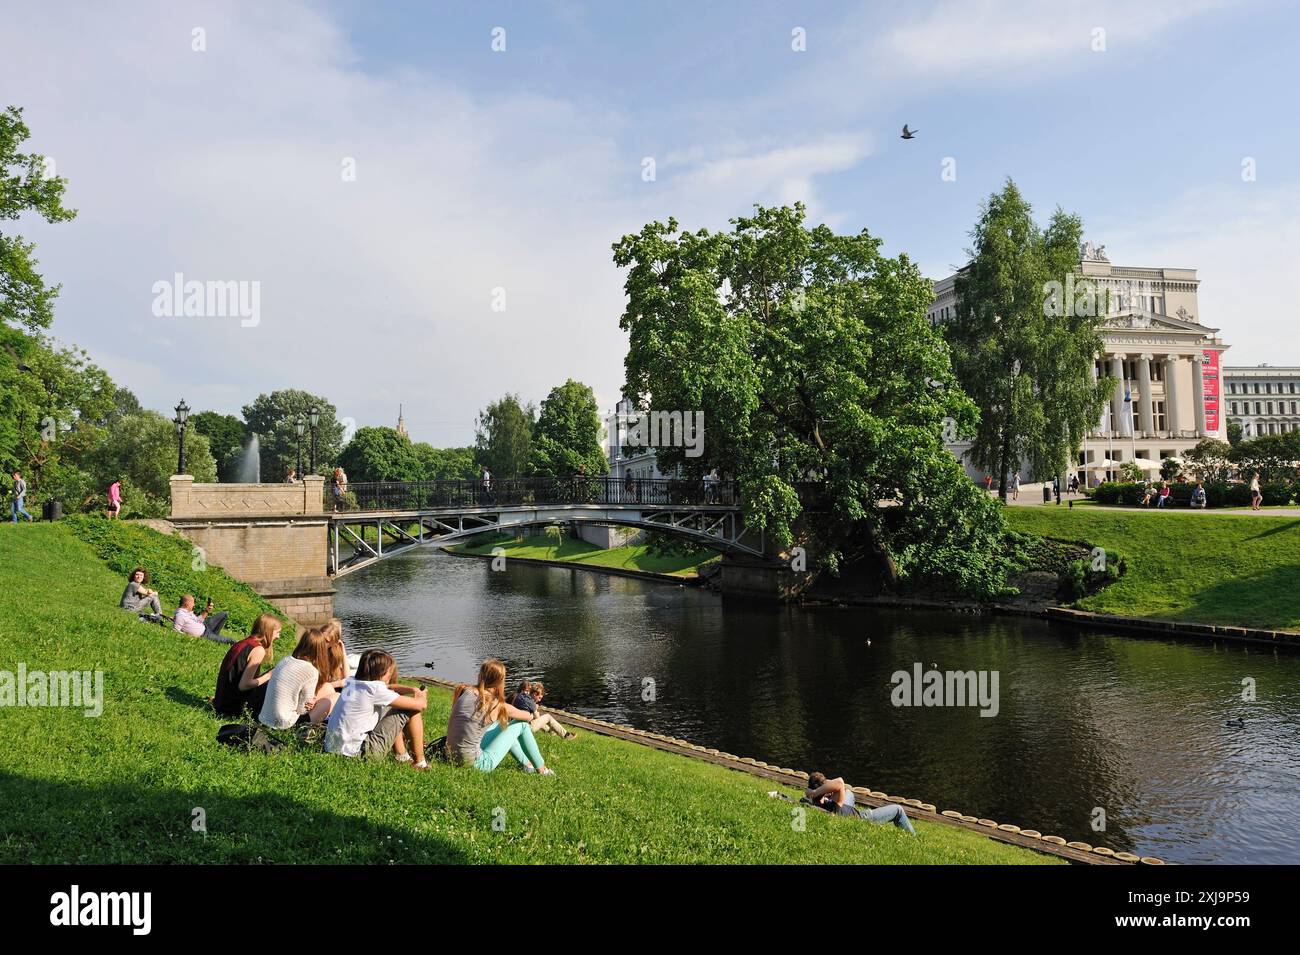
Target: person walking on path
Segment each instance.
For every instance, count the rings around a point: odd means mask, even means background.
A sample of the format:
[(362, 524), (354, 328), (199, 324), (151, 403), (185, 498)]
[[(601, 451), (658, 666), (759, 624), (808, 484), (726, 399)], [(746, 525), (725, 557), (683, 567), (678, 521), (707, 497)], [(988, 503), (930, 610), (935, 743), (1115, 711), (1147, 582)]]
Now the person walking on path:
[(1012, 500), (1018, 500), (1020, 485), (1020, 481), (1019, 472), (1012, 473), (1011, 483)]
[(122, 503), (121, 480), (115, 480), (110, 486), (108, 490), (108, 509), (106, 515), (109, 520), (116, 518), (120, 513)]
[(1255, 511), (1260, 510), (1262, 503), (1262, 494), (1260, 482), (1260, 474), (1255, 472), (1250, 483), (1251, 499), (1251, 509)]
[(24, 502), (27, 486), (19, 471), (14, 471), (12, 475), (13, 481), (13, 500), (11, 506), (11, 521), (17, 525), (19, 513), (25, 516), (29, 522), (34, 520), (31, 514), (25, 510)]

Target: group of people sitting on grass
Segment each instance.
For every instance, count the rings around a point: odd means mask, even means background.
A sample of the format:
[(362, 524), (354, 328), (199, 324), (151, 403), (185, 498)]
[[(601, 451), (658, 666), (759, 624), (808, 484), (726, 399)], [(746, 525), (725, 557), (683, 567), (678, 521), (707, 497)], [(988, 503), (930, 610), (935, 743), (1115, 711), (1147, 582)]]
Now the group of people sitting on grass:
[[(274, 663), (274, 645), (281, 635), (281, 622), (270, 613), (259, 615), (249, 636), (231, 645), (219, 669), (213, 707), (220, 716), (237, 717), (249, 711), (267, 728), (286, 729), (324, 724), (324, 750), (348, 757), (383, 758), (391, 752), (397, 761), (427, 769), (423, 715), (427, 705), (427, 690), (398, 683), (397, 663), (387, 651), (375, 649), (364, 651), (351, 671), (339, 620), (304, 631), (290, 657)], [(533, 732), (551, 732), (566, 740), (576, 738), (550, 714), (538, 712), (545, 691), (541, 683), (523, 681), (510, 703), (506, 701), (506, 668), (499, 660), (489, 659), (482, 664), (476, 684), (456, 687), (442, 753), (451, 762), (490, 772), (510, 753), (525, 771), (551, 776)]]

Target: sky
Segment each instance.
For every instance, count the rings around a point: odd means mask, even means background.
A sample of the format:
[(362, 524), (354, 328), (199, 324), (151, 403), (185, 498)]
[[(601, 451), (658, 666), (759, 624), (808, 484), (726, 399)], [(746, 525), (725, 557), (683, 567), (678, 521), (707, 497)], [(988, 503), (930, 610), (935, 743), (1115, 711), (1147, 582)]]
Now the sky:
[[(622, 272), (612, 264), (611, 243), (654, 219), (714, 229), (759, 204), (805, 202), (811, 221), (881, 237), (886, 255), (907, 254), (935, 279), (962, 263), (981, 201), (1013, 177), (1044, 222), (1057, 205), (1077, 214), (1116, 265), (1197, 268), (1202, 322), (1221, 329), (1231, 364), (1300, 364), (1292, 275), (1300, 258), (1299, 10), (1287, 2), (950, 0), (928, 3), (627, 2), (617, 3), (178, 2), (0, 3), (0, 105), (21, 105), (34, 135), (25, 148), (48, 157), (80, 215), (69, 224), (20, 219), (48, 281), (62, 283), (52, 334), (82, 347), (147, 406), (170, 412), (175, 403), (236, 414), (259, 393), (294, 387), (327, 396), (348, 425), (394, 425), (401, 404), (412, 438), (447, 447), (472, 443), (475, 412), (508, 391), (535, 402), (570, 376), (593, 386), (603, 412), (612, 408), (623, 383)], [(192, 314), (170, 307), (177, 274), (182, 282), (237, 283), (249, 307), (241, 314)]]

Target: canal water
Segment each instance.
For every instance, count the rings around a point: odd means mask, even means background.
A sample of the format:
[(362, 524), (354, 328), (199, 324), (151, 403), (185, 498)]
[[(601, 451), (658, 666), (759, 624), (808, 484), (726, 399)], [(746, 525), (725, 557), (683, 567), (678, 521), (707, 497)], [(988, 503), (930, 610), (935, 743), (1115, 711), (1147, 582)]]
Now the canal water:
[[(511, 688), (521, 678), (543, 679), (552, 706), (671, 735), (773, 764), (843, 776), (851, 783), (1066, 837), (1179, 862), (1300, 863), (1300, 653), (1086, 631), (1035, 620), (844, 608), (802, 609), (724, 598), (701, 590), (515, 562), (496, 572), (487, 563), (420, 548), (339, 580), (336, 606), (351, 650), (380, 645), (396, 655), (403, 671), (471, 682), (483, 657), (497, 656), (507, 663)], [(981, 717), (979, 706), (897, 706), (894, 674), (916, 666), (943, 671), (984, 671), (998, 676), (997, 714)], [(1242, 700), (1250, 685), (1257, 699)]]

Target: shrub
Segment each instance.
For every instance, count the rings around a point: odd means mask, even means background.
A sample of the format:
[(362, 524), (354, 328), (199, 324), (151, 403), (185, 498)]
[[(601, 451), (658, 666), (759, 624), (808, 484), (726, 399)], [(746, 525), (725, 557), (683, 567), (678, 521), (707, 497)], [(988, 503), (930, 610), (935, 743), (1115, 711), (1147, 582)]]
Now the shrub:
[(1074, 561), (1059, 575), (1061, 599), (1068, 601), (1075, 601), (1116, 581), (1127, 572), (1126, 560), (1115, 551), (1106, 550), (1099, 567), (1097, 559), (1091, 557)]

